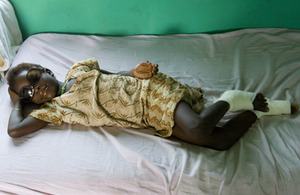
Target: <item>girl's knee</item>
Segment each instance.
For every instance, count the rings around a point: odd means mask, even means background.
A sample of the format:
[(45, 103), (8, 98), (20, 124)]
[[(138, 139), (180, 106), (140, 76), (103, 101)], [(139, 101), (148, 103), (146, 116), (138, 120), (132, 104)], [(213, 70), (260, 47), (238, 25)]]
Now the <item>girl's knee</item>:
[(195, 143), (198, 145), (205, 143), (205, 141), (210, 135), (213, 129), (213, 127), (211, 127), (204, 122), (203, 122), (201, 119), (190, 122), (188, 125), (185, 126), (184, 131), (194, 142)]

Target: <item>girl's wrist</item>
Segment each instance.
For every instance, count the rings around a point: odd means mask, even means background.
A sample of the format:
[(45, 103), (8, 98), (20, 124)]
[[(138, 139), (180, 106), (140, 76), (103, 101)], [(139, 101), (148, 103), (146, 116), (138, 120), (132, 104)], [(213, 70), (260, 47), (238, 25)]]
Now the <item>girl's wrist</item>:
[(117, 74), (119, 74), (123, 76), (130, 76), (134, 77), (132, 69), (131, 71), (122, 71)]

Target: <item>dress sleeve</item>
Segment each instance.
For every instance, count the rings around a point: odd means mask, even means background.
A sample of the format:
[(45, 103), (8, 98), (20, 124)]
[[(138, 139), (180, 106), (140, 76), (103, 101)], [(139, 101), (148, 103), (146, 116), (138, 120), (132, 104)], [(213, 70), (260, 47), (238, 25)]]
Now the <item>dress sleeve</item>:
[(93, 70), (98, 70), (100, 73), (100, 70), (98, 62), (96, 59), (97, 58), (92, 58), (85, 60), (75, 63), (69, 70), (66, 76), (65, 80), (67, 81), (71, 79), (75, 78), (82, 74), (86, 73)]
[(63, 118), (62, 113), (58, 111), (55, 107), (55, 105), (50, 102), (48, 102), (44, 104), (41, 108), (33, 110), (29, 115), (40, 120), (42, 120), (51, 123), (55, 125), (61, 125)]

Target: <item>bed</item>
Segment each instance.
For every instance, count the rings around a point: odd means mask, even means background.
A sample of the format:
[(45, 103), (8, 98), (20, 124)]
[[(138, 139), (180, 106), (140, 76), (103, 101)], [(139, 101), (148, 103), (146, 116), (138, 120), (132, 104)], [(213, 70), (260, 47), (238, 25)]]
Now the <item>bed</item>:
[[(13, 105), (7, 92), (8, 86), (5, 80), (0, 86), (0, 108), (1, 112), (0, 137), (0, 193), (11, 194), (173, 194), (300, 194), (300, 114), (277, 116), (266, 116), (257, 121), (243, 137), (227, 151), (218, 151), (189, 144), (173, 138), (166, 139), (154, 136), (154, 129), (135, 129), (116, 127), (88, 127), (65, 124), (58, 126), (49, 125), (37, 132), (17, 139), (10, 138), (7, 134), (7, 124)], [(263, 92), (266, 96), (276, 99), (288, 99), (300, 105), (300, 30), (281, 28), (253, 28), (213, 34), (185, 34), (163, 35), (108, 36), (53, 33), (39, 33), (28, 37), (21, 45), (12, 63), (12, 67), (23, 62), (37, 63), (51, 69), (59, 80), (63, 80), (67, 71), (75, 62), (94, 57), (98, 59), (101, 69), (113, 72), (130, 69), (139, 63), (146, 60), (159, 64), (159, 70), (173, 77), (183, 83), (203, 88), (206, 106), (210, 104), (225, 90), (238, 89), (256, 92)], [(235, 113), (228, 113), (221, 122), (225, 122)]]

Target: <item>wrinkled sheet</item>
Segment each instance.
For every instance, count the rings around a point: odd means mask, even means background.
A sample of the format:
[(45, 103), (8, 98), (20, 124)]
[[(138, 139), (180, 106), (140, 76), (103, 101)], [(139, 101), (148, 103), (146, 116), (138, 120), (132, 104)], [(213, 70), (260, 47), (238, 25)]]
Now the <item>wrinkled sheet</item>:
[(14, 10), (12, 6), (8, 0), (0, 0), (0, 54), (4, 63), (0, 65), (0, 69), (1, 79), (4, 78), (4, 71), (6, 71), (10, 66), (16, 54), (16, 52), (18, 48), (22, 42), (22, 37), (17, 20), (15, 14)]
[[(13, 106), (7, 93), (7, 84), (0, 85), (0, 108), (1, 112), (0, 137), (0, 192), (16, 194), (227, 194), (300, 194), (300, 114), (291, 115), (264, 117), (257, 121), (250, 129), (233, 147), (226, 151), (217, 151), (185, 143), (172, 138), (166, 139), (154, 136), (154, 129), (136, 129), (105, 127), (87, 127), (65, 124), (58, 127), (50, 125), (35, 133), (16, 139), (9, 138), (6, 131), (8, 118)], [(207, 106), (224, 91), (230, 89), (238, 89), (256, 92), (262, 92), (268, 97), (278, 99), (288, 99), (300, 105), (300, 31), (283, 29), (246, 29), (227, 33), (210, 35), (204, 34), (182, 35), (114, 37), (104, 36), (90, 36), (55, 34), (38, 34), (30, 37), (22, 44), (12, 66), (22, 62), (38, 63), (51, 69), (59, 80), (64, 80), (64, 76), (71, 65), (79, 60), (95, 57), (99, 60), (101, 68), (113, 72), (128, 70), (140, 62), (148, 60), (159, 65), (159, 70), (189, 85), (203, 88)], [(223, 119), (224, 123), (232, 115), (230, 114)]]

